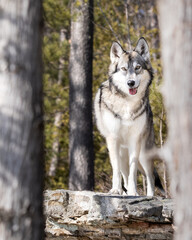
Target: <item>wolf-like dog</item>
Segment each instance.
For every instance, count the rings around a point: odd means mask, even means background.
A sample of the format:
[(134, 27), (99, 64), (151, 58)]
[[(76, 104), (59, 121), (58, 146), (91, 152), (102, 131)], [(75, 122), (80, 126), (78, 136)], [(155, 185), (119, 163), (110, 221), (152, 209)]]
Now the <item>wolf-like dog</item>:
[(109, 69), (109, 79), (102, 83), (96, 95), (94, 104), (97, 127), (106, 140), (113, 172), (111, 194), (123, 194), (122, 181), (123, 176), (124, 186), (127, 190), (127, 195), (137, 196), (137, 169), (146, 176), (147, 184), (147, 196), (154, 196), (153, 162), (147, 158), (147, 151), (153, 148), (154, 142), (153, 118), (149, 100), (149, 87), (153, 78), (153, 70), (150, 61), (150, 57), (148, 44), (144, 38), (140, 38), (134, 50), (130, 51), (125, 51), (119, 43), (115, 42), (112, 45), (110, 53), (110, 57), (111, 63)]

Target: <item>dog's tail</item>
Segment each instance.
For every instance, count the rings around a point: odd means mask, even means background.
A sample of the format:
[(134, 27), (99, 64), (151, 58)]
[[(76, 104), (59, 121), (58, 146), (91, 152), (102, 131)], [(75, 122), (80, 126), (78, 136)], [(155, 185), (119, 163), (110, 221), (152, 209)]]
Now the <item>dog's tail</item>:
[(155, 182), (155, 186), (160, 190), (161, 194), (165, 195), (165, 191), (161, 182), (158, 172), (157, 171), (155, 167), (153, 171)]

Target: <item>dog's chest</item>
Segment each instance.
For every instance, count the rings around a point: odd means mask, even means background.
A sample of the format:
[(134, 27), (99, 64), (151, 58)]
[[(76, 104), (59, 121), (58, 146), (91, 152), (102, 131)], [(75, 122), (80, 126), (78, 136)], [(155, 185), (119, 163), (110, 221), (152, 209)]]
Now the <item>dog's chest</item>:
[(103, 119), (105, 127), (108, 131), (108, 135), (112, 135), (122, 140), (122, 142), (126, 142), (129, 140), (127, 139), (132, 139), (142, 134), (143, 131), (146, 124), (146, 113), (143, 113), (142, 115), (135, 119), (133, 115), (132, 109), (128, 104), (124, 104), (124, 105), (119, 106), (119, 108), (111, 108), (114, 110), (110, 111), (106, 109), (103, 114)]
[(146, 114), (144, 113), (139, 117), (133, 120), (121, 120), (119, 124), (119, 132), (117, 132), (117, 136), (121, 139), (122, 139), (123, 142), (132, 141), (142, 135), (144, 131), (144, 129), (146, 125)]
[(142, 106), (139, 101), (135, 102), (136, 101), (128, 101), (127, 99), (120, 97), (117, 96), (113, 94), (109, 94), (104, 100), (106, 107), (112, 112), (114, 116), (120, 119), (128, 125), (132, 125), (134, 119), (135, 119), (137, 111), (141, 106), (142, 109)]

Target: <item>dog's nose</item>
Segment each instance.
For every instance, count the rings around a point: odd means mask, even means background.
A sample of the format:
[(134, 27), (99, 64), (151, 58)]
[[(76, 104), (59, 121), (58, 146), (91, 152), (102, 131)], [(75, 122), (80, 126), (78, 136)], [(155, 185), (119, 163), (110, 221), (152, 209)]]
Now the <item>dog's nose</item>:
[(133, 87), (135, 85), (135, 81), (133, 80), (129, 80), (127, 83), (129, 87)]

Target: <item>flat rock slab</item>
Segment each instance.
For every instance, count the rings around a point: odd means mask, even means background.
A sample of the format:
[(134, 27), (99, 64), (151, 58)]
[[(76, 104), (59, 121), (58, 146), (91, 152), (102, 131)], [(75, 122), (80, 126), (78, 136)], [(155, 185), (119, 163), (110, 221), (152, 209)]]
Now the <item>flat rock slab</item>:
[(173, 234), (172, 222), (173, 220), (173, 203), (171, 199), (165, 199), (158, 197), (149, 197), (137, 196), (139, 197), (126, 196), (112, 195), (87, 191), (80, 191), (58, 190), (53, 191), (47, 190), (44, 195), (45, 196), (44, 205), (46, 220), (46, 232), (47, 240), (74, 239), (88, 240), (89, 239), (97, 240), (104, 239), (127, 239), (131, 240), (150, 239), (156, 240), (163, 239), (173, 239)]

